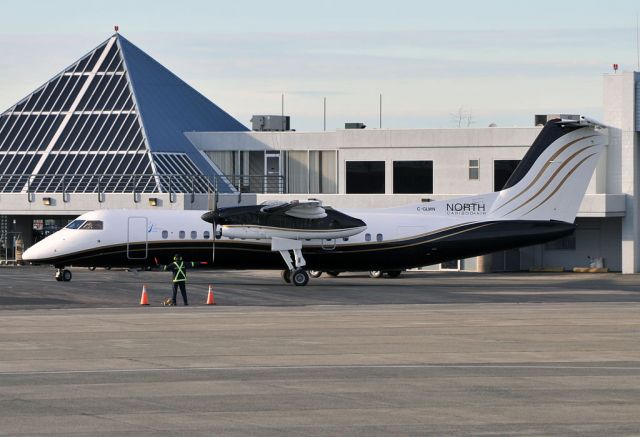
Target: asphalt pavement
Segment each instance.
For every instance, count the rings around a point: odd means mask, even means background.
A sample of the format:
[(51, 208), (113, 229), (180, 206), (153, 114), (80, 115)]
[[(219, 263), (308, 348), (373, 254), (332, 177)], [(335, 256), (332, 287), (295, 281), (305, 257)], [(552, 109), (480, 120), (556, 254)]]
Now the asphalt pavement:
[[(283, 284), (276, 272), (191, 272), (190, 281), (191, 306), (163, 307), (158, 304), (169, 292), (168, 274), (161, 272), (90, 271), (75, 269), (72, 283), (54, 282), (49, 268), (0, 268), (4, 288), (0, 293), (0, 435), (306, 435), (406, 436), (446, 435), (640, 435), (640, 294), (636, 289), (637, 276), (557, 274), (482, 274), (409, 272), (399, 279), (371, 279), (361, 274), (312, 280), (306, 288)], [(209, 283), (214, 284), (217, 306), (203, 305)], [(138, 306), (142, 284), (147, 284), (152, 306)]]

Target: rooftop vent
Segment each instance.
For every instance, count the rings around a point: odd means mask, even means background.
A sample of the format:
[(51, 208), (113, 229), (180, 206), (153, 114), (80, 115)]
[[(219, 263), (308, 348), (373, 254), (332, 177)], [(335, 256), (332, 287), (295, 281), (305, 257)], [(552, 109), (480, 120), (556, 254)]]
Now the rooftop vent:
[(535, 126), (543, 126), (549, 121), (555, 119), (576, 120), (580, 121), (580, 115), (572, 114), (536, 114), (534, 117), (534, 122)]
[(274, 115), (255, 115), (251, 117), (252, 129), (254, 131), (290, 131), (290, 116)]
[(366, 127), (367, 126), (363, 123), (359, 122), (354, 122), (356, 123), (345, 123), (345, 129), (365, 129)]

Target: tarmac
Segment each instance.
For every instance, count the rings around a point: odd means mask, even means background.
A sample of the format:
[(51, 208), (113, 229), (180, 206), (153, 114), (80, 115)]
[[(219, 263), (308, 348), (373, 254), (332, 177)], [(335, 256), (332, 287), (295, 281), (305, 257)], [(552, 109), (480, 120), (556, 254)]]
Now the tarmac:
[[(369, 435), (638, 435), (640, 429), (640, 276), (612, 274), (481, 274), (409, 272), (399, 279), (371, 279), (361, 274), (313, 279), (306, 288), (283, 284), (277, 272), (190, 272), (190, 307), (162, 307), (159, 302), (170, 294), (167, 272), (134, 272), (75, 269), (72, 283), (54, 282), (51, 268), (0, 268), (3, 289), (0, 293), (0, 435)], [(142, 284), (147, 284), (152, 306), (138, 305)], [(203, 305), (210, 282), (214, 287), (217, 306)]]

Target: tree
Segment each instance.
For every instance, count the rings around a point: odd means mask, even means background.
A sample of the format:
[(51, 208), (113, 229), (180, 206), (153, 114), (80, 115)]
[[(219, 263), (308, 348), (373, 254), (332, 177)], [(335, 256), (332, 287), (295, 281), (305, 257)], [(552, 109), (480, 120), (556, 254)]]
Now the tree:
[(472, 111), (461, 106), (455, 113), (451, 113), (452, 121), (454, 126), (459, 128), (464, 127), (470, 127), (474, 123)]

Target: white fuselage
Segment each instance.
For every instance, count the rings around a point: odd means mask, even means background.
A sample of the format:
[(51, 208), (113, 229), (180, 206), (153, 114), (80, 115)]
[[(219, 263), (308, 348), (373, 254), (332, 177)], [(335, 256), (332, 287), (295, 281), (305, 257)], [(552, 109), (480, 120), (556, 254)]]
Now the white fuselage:
[[(102, 221), (103, 229), (62, 229), (34, 245), (25, 252), (24, 259), (33, 261), (46, 260), (89, 250), (111, 247), (115, 245), (190, 242), (213, 243), (214, 233), (212, 225), (200, 219), (204, 211), (121, 210), (97, 210), (81, 215), (77, 220)], [(362, 220), (368, 225), (356, 233), (352, 230), (336, 230), (332, 234), (322, 233), (322, 239), (312, 233), (298, 230), (289, 231), (247, 227), (229, 227), (217, 241), (241, 241), (268, 244), (271, 237), (301, 239), (303, 247), (329, 245), (342, 246), (366, 243), (372, 244), (410, 238), (458, 224), (481, 221), (485, 215), (485, 211), (447, 211), (446, 202), (430, 202), (407, 207), (361, 211), (343, 211)]]

